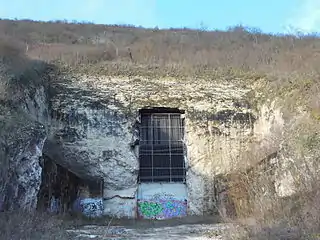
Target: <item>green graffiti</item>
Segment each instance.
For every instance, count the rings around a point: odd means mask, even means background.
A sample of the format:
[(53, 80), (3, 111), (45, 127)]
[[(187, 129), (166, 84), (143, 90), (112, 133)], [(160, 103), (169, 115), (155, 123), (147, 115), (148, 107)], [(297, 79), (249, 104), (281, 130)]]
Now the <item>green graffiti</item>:
[(163, 211), (163, 208), (161, 204), (154, 202), (145, 201), (143, 202), (139, 202), (138, 204), (139, 210), (142, 216), (150, 218), (151, 217), (155, 217)]

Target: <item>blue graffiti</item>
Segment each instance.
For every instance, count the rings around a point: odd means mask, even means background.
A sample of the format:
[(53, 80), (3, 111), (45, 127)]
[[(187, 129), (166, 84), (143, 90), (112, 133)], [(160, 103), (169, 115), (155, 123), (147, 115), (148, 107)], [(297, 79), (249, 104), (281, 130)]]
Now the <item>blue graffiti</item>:
[(75, 211), (82, 212), (85, 216), (93, 218), (96, 217), (101, 217), (103, 214), (104, 209), (103, 204), (103, 200), (100, 198), (84, 198), (82, 199), (77, 199), (75, 202), (73, 207)]
[(138, 200), (138, 213), (140, 217), (148, 219), (165, 219), (188, 216), (187, 215), (187, 200), (176, 200), (172, 198), (167, 198), (163, 199), (159, 199), (155, 200), (156, 199), (148, 200)]
[(183, 201), (173, 200), (169, 200), (167, 201), (163, 201), (163, 205), (165, 205), (163, 213), (163, 216), (166, 218), (183, 217), (187, 215), (187, 203)]

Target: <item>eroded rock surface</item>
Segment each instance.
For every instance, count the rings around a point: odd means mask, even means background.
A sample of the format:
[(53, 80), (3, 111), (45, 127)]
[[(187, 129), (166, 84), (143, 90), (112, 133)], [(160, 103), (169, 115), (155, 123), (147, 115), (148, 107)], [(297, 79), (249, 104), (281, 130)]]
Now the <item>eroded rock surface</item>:
[(3, 134), (6, 136), (1, 136), (2, 142), (0, 142), (1, 150), (2, 165), (1, 168), (2, 174), (0, 194), (0, 208), (11, 210), (15, 209), (34, 210), (37, 205), (37, 195), (40, 188), (41, 180), (41, 175), (42, 169), (40, 163), (43, 145), (46, 137), (45, 129), (43, 125), (30, 122), (29, 123), (19, 122), (13, 118), (10, 119), (16, 124), (8, 123), (9, 117), (8, 115), (6, 121), (0, 121), (1, 127), (7, 130)]
[[(70, 73), (58, 74), (54, 71), (49, 71), (46, 76), (48, 83), (38, 86), (31, 94), (27, 91), (21, 109), (35, 120), (43, 125), (46, 131), (46, 139), (42, 153), (83, 179), (103, 179), (106, 209), (111, 210), (105, 214), (124, 216), (135, 209), (114, 212), (119, 206), (130, 205), (134, 198), (137, 188), (138, 166), (138, 157), (135, 144), (139, 136), (138, 129), (139, 125), (138, 114), (139, 109), (149, 107), (160, 107), (177, 108), (185, 110), (185, 139), (187, 166), (188, 209), (189, 213), (198, 215), (215, 213), (218, 200), (215, 183), (215, 176), (229, 172), (236, 167), (242, 152), (246, 151), (255, 133), (255, 124), (257, 116), (247, 100), (247, 93), (251, 90), (229, 83), (219, 83), (214, 80), (161, 78), (151, 79), (140, 77), (87, 76)], [(42, 138), (36, 139), (43, 144)], [(115, 207), (110, 209), (110, 203)], [(38, 149), (42, 150), (42, 144)]]
[[(1, 166), (0, 171), (0, 210), (5, 209), (9, 210), (16, 209), (22, 209), (30, 211), (35, 209), (37, 205), (37, 196), (41, 182), (41, 162), (42, 150), (47, 134), (45, 126), (41, 121), (37, 121), (40, 117), (46, 115), (41, 106), (47, 107), (45, 91), (45, 84), (42, 84), (42, 78), (41, 74), (46, 68), (45, 64), (40, 63), (36, 61), (27, 61), (23, 58), (16, 60), (1, 57), (0, 62), (0, 162)], [(38, 91), (41, 95), (36, 95)], [(40, 100), (39, 96), (44, 97)]]
[(245, 97), (249, 89), (243, 89), (231, 84), (218, 84), (213, 81), (188, 79), (183, 80), (171, 79), (118, 78), (106, 76), (99, 77), (74, 75), (65, 77), (53, 85), (54, 93), (50, 98), (51, 116), (48, 123), (49, 135), (44, 150), (47, 155), (80, 176), (94, 178), (103, 178), (105, 183), (105, 192), (108, 197), (110, 192), (119, 191), (114, 193), (119, 203), (128, 198), (126, 190), (131, 191), (132, 188), (137, 188), (138, 167), (138, 157), (133, 144), (138, 136), (138, 110), (147, 107), (167, 107), (185, 109), (186, 127), (187, 166), (188, 168), (187, 179), (190, 214), (204, 214), (214, 210), (215, 200), (214, 184), (211, 178), (215, 175), (230, 171), (239, 157), (239, 152), (246, 150), (246, 143), (252, 135), (255, 117)]

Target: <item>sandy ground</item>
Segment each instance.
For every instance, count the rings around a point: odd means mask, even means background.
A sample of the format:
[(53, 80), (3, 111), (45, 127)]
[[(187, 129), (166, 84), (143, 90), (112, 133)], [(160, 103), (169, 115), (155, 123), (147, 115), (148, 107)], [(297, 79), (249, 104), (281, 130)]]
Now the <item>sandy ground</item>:
[(144, 240), (184, 240), (182, 239), (191, 240), (213, 240), (224, 239), (223, 234), (228, 228), (228, 224), (215, 223), (211, 220), (203, 220), (186, 218), (184, 219), (156, 221), (137, 221), (115, 222), (109, 226), (106, 224), (99, 224), (97, 225), (89, 224), (66, 230), (71, 235), (72, 239), (87, 240), (85, 239), (108, 240), (130, 240), (128, 239), (137, 240), (139, 239)]

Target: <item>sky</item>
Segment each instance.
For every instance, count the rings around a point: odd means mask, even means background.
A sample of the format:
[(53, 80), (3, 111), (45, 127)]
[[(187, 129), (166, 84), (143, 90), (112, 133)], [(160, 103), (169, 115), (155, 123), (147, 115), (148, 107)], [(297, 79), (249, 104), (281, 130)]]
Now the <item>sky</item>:
[(313, 32), (320, 32), (320, 0), (0, 0), (0, 18), (13, 19), (28, 19), (49, 21), (66, 19), (67, 20), (88, 21), (100, 24), (128, 24), (146, 27), (172, 28), (187, 27), (192, 28), (217, 29), (224, 30), (231, 26), (240, 25), (258, 28), (264, 32), (273, 33), (284, 33), (294, 30), (298, 30), (306, 33)]

